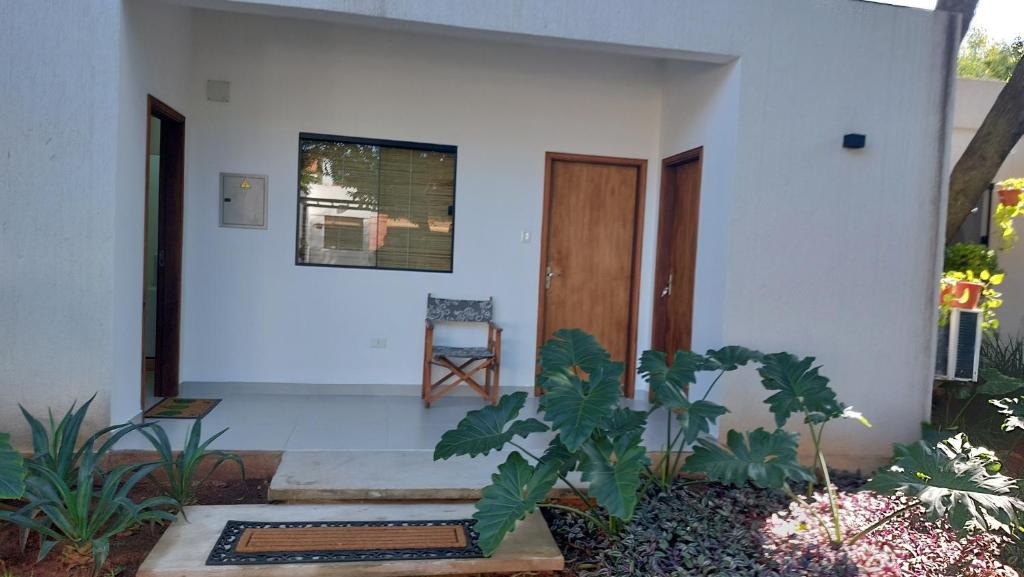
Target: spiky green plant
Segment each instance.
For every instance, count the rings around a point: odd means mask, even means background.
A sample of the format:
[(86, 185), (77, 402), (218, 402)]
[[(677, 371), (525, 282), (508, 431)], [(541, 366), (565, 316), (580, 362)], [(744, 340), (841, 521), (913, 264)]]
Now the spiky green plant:
[(108, 555), (112, 536), (138, 524), (150, 521), (170, 521), (175, 517), (165, 509), (178, 505), (172, 498), (160, 496), (135, 503), (129, 497), (130, 490), (157, 467), (159, 463), (122, 465), (107, 472), (101, 471), (99, 463), (106, 451), (95, 450), (95, 439), (90, 439), (76, 452), (78, 465), (74, 470), (74, 481), (69, 483), (62, 470), (51, 468), (48, 460), (29, 461), (24, 498), (25, 505), (14, 511), (0, 511), (0, 520), (39, 534), (41, 538), (39, 560), (44, 559), (58, 545), (63, 545), (65, 557), (71, 560), (92, 559), (93, 573), (98, 575)]
[[(202, 419), (196, 419), (186, 436), (182, 451), (175, 452), (165, 431), (158, 425), (140, 431), (151, 443), (161, 459), (158, 470), (163, 472), (162, 479), (154, 476), (154, 480), (166, 494), (174, 499), (182, 506), (194, 504), (196, 500), (195, 491), (201, 485), (225, 462), (233, 462), (240, 468), (242, 479), (246, 478), (244, 463), (238, 455), (230, 452), (209, 450), (209, 446), (229, 429), (225, 428), (204, 441), (202, 437)], [(213, 459), (214, 463), (202, 478), (197, 477), (202, 462)]]

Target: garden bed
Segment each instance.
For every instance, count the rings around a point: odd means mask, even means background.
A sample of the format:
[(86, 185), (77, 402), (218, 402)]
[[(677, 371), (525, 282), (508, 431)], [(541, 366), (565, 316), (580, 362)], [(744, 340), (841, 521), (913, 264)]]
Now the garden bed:
[[(59, 554), (53, 554), (36, 564), (39, 547), (39, 537), (36, 533), (30, 536), (27, 549), (23, 552), (19, 545), (18, 529), (11, 524), (0, 524), (0, 576), (9, 577), (1, 572), (6, 569), (11, 577), (88, 577), (91, 573), (91, 564), (71, 570)], [(166, 529), (166, 525), (154, 524), (129, 530), (112, 539), (110, 556), (104, 570), (104, 577), (133, 577), (140, 565)], [(259, 476), (250, 476), (245, 480), (214, 479), (200, 486), (197, 490), (198, 505), (252, 504), (266, 503), (270, 476), (261, 473)], [(136, 486), (130, 494), (134, 502), (161, 494), (159, 487), (150, 482), (143, 482)]]
[[(605, 538), (579, 517), (559, 510), (545, 509), (545, 514), (568, 565), (564, 575), (575, 577), (633, 577), (727, 575), (737, 577), (841, 577), (859, 575), (886, 577), (1009, 577), (1019, 574), (1000, 559), (1001, 550), (1008, 540), (992, 534), (974, 534), (959, 539), (947, 523), (928, 523), (919, 512), (906, 515), (852, 545), (835, 548), (829, 545), (816, 521), (782, 492), (750, 488), (737, 489), (716, 484), (690, 484), (681, 478), (670, 492), (651, 490), (643, 496), (633, 519), (614, 542)], [(834, 473), (846, 529), (859, 530), (903, 505), (902, 499), (856, 491), (863, 481), (856, 475)], [(828, 515), (828, 504), (822, 495), (817, 502), (819, 514)]]

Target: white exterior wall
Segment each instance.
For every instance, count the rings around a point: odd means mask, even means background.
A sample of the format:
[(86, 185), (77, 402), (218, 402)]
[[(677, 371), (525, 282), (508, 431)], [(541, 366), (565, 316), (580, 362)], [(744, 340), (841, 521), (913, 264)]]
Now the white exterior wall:
[[(507, 341), (503, 384), (528, 384), (533, 367), (539, 223), (544, 150), (640, 157), (649, 161), (639, 349), (649, 342), (659, 163), (662, 157), (699, 144), (706, 146), (697, 278), (696, 348), (734, 343), (818, 356), (843, 399), (863, 410), (877, 425), (871, 432), (830, 435), (830, 448), (842, 465), (877, 462), (895, 441), (910, 441), (927, 415), (933, 347), (935, 285), (943, 220), (948, 104), (956, 22), (946, 15), (845, 0), (651, 0), (640, 5), (588, 0), (564, 2), (495, 0), (369, 3), (355, 0), (182, 0), (182, 4), (367, 25), (359, 28), (193, 11), (187, 96), (169, 91), (165, 98), (188, 117), (182, 378), (186, 380), (261, 381), (353, 384), (418, 382), (424, 293), (460, 295), (495, 294)], [(294, 267), (296, 136), (301, 130), (459, 145), (455, 275)], [(88, 256), (117, 254), (117, 272), (105, 256), (106, 273), (88, 288), (106, 308), (89, 309), (106, 326), (94, 362), (133, 403), (137, 393), (142, 257), (141, 201), (124, 193), (143, 184), (144, 151), (110, 143), (111, 133), (89, 168), (121, 162), (87, 199), (117, 214), (104, 213), (107, 238), (89, 239)], [(268, 173), (270, 190), (269, 231), (247, 231), (217, 228), (217, 172)], [(769, 421), (756, 375), (743, 374), (724, 383), (720, 399), (734, 411), (722, 424), (745, 429)], [(134, 52), (126, 39), (119, 88), (107, 90), (126, 103), (162, 79), (127, 61)], [(232, 81), (232, 103), (216, 105), (203, 98), (207, 78)], [(14, 326), (53, 340), (69, 332), (56, 318), (37, 327), (26, 316)], [(866, 132), (869, 147), (856, 153), (839, 147), (844, 132)], [(122, 111), (120, 134), (142, 144), (131, 113)], [(68, 276), (68, 266), (43, 269), (28, 261), (24, 273)], [(79, 375), (81, 367), (48, 358), (47, 370)], [(658, 61), (689, 56), (728, 64), (717, 66)], [(365, 114), (342, 114), (333, 103), (352, 101), (365, 108)], [(328, 330), (324, 319), (343, 319), (359, 331)], [(33, 200), (19, 212), (43, 214), (44, 202)], [(363, 299), (355, 311), (338, 307), (354, 294)], [(167, 65), (169, 78), (180, 78), (181, 62), (173, 59)], [(388, 349), (369, 349), (368, 340), (386, 336)], [(118, 417), (132, 408), (119, 399), (113, 407)], [(118, 29), (118, 18), (88, 31)], [(520, 230), (533, 232), (533, 243), (519, 243)], [(386, 111), (386, 103), (425, 105)], [(180, 30), (155, 26), (151, 33), (178, 34)], [(152, 49), (163, 41), (138, 37)]]
[[(950, 168), (954, 165), (968, 145), (1005, 84), (1001, 81), (959, 78), (956, 83), (956, 99), (950, 161)], [(1004, 305), (997, 311), (1000, 322), (1000, 331), (1004, 334), (1016, 334), (1024, 332), (1024, 250), (1019, 243), (1011, 250), (999, 252), (999, 262), (1007, 275), (1000, 289), (1004, 295)], [(1024, 178), (1024, 145), (1017, 143), (996, 175), (994, 181), (998, 182), (1010, 178)], [(990, 246), (999, 249), (1003, 248), (996, 228), (990, 236)]]
[(4, 0), (0, 2), (0, 200), (0, 395), (0, 431), (13, 433), (18, 445), (27, 447), (28, 429), (18, 410), (19, 403), (38, 416), (45, 416), (48, 406), (63, 412), (75, 398), (81, 402), (96, 392), (97, 398), (90, 413), (93, 427), (108, 423), (110, 385), (114, 367), (113, 344), (114, 299), (111, 291), (114, 268), (115, 157), (109, 152), (116, 148), (118, 38), (120, 27), (120, 5), (115, 0), (33, 2)]
[[(114, 374), (111, 383), (111, 417), (114, 422), (125, 422), (140, 413), (140, 395), (142, 363), (142, 316), (146, 174), (147, 96), (152, 95), (188, 117), (188, 106), (191, 33), (191, 13), (189, 9), (150, 0), (133, 0), (124, 4), (123, 17), (124, 34), (120, 44), (120, 71), (118, 115), (116, 219), (114, 297), (117, 304), (114, 313)], [(186, 139), (191, 127), (186, 123)]]
[[(182, 380), (207, 381), (390, 385), (418, 383), (422, 372), (423, 326), (427, 293), (456, 298), (495, 297), (497, 321), (504, 327), (502, 385), (532, 386), (536, 337), (537, 279), (545, 154), (547, 150), (651, 159), (647, 199), (655, 201), (662, 66), (652, 59), (477, 42), (288, 19), (197, 11), (193, 28), (195, 36), (188, 162)], [(298, 133), (304, 132), (458, 145), (453, 274), (295, 266)], [(218, 175), (221, 171), (266, 174), (269, 184), (267, 231), (218, 227)], [(205, 99), (206, 79), (231, 80), (231, 103), (210, 102)], [(386, 349), (370, 348), (372, 338), (387, 338)], [(533, 236), (529, 244), (519, 241), (523, 229)], [(444, 326), (437, 331), (439, 341), (451, 335)]]

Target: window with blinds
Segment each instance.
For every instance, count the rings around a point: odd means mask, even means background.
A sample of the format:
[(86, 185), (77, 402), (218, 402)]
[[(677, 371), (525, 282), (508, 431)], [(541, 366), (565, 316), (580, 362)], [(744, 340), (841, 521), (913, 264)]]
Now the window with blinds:
[(308, 134), (300, 135), (297, 264), (443, 272), (451, 272), (454, 225), (456, 147)]

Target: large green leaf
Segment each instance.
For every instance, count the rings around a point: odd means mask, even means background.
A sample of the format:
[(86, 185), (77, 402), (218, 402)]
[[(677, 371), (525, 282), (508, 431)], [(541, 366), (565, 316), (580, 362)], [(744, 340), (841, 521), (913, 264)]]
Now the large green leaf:
[(974, 526), (987, 530), (1001, 530), (1011, 534), (1020, 523), (1020, 514), (1024, 509), (1024, 504), (1012, 495), (1017, 483), (1014, 479), (989, 471), (986, 467), (988, 460), (960, 443), (946, 440), (933, 447), (921, 441), (908, 445), (896, 445), (893, 466), (878, 473), (862, 488), (884, 494), (900, 494), (919, 500), (924, 507), (930, 521), (946, 517), (952, 526), (960, 532)]
[(979, 385), (976, 390), (979, 394), (994, 396), (1008, 395), (1017, 391), (1024, 387), (1024, 380), (1013, 378), (1005, 375), (996, 369), (991, 367), (981, 368), (979, 373), (983, 383)]
[(594, 439), (584, 444), (582, 449), (586, 457), (582, 463), (582, 479), (589, 483), (588, 494), (611, 515), (628, 521), (632, 516), (638, 500), (638, 492), (641, 482), (641, 473), (648, 462), (640, 431), (619, 436), (613, 442), (605, 438)]
[(717, 370), (728, 371), (732, 371), (751, 362), (760, 361), (763, 357), (763, 353), (740, 346), (728, 346), (715, 350), (708, 350), (705, 355), (709, 362), (709, 368)]
[(645, 430), (647, 420), (647, 416), (646, 412), (633, 410), (625, 407), (618, 407), (613, 412), (610, 419), (604, 424), (603, 429), (611, 436), (616, 437), (628, 433)]
[(667, 357), (665, 353), (659, 351), (649, 350), (642, 353), (639, 372), (648, 382), (654, 394), (654, 401), (657, 405), (672, 409), (683, 408), (689, 406), (687, 387), (696, 382), (696, 372), (706, 369), (707, 361), (701, 355), (688, 351), (682, 350), (675, 352), (671, 366), (667, 362)]
[(11, 446), (9, 434), (0, 432), (0, 499), (20, 499), (25, 490), (25, 479), (27, 472), (22, 456)]
[(472, 516), (476, 521), (474, 528), (479, 535), (478, 544), (485, 555), (490, 556), (497, 548), (507, 533), (511, 532), (519, 521), (535, 510), (538, 503), (544, 500), (557, 480), (555, 465), (543, 463), (534, 468), (517, 452), (512, 452), (503, 464), (499, 466), (497, 473), (492, 475), (492, 484), (482, 489), (481, 498), (476, 505), (477, 512)]
[(609, 363), (595, 368), (590, 374), (590, 382), (583, 381), (580, 377), (573, 375), (564, 382), (548, 390), (540, 400), (540, 406), (548, 420), (567, 449), (575, 451), (590, 437), (594, 430), (600, 428), (611, 418), (621, 396), (620, 383), (622, 365), (617, 363)]
[(488, 405), (480, 409), (469, 412), (458, 424), (455, 429), (445, 432), (434, 450), (434, 460), (440, 460), (459, 455), (468, 455), (472, 457), (482, 454), (486, 455), (493, 450), (499, 450), (516, 436), (525, 437), (531, 433), (547, 431), (547, 426), (533, 418), (512, 422), (517, 418), (527, 399), (527, 392), (517, 392), (512, 394), (502, 396), (497, 405)]
[(834, 391), (828, 385), (828, 379), (818, 373), (819, 367), (811, 367), (815, 359), (811, 357), (800, 359), (789, 353), (782, 352), (762, 356), (762, 366), (758, 369), (764, 387), (769, 390), (779, 391), (765, 400), (774, 416), (778, 427), (783, 427), (793, 413), (800, 412), (805, 413), (805, 422), (820, 422), (839, 417), (843, 414), (844, 407), (836, 398)]
[(692, 473), (703, 473), (711, 480), (740, 487), (749, 482), (761, 488), (783, 489), (786, 480), (803, 481), (813, 481), (813, 477), (797, 460), (798, 435), (779, 429), (771, 433), (759, 427), (745, 436), (734, 430), (729, 431), (727, 437), (727, 448), (720, 446), (708, 438), (700, 439), (692, 454), (685, 461), (683, 470)]
[(539, 358), (541, 369), (541, 379), (542, 387), (546, 376), (550, 376), (555, 374), (566, 375), (582, 372), (588, 374), (611, 361), (609, 354), (601, 346), (593, 336), (580, 329), (560, 329), (541, 347)]
[(1021, 397), (992, 400), (988, 401), (996, 407), (999, 413), (1004, 415), (1005, 419), (1001, 425), (1002, 430), (1008, 432), (1020, 429), (1024, 429), (1024, 404)]
[(703, 434), (710, 432), (710, 426), (721, 416), (728, 412), (727, 407), (705, 400), (700, 400), (691, 404), (686, 408), (678, 412), (678, 420), (684, 431), (683, 444), (693, 443)]

